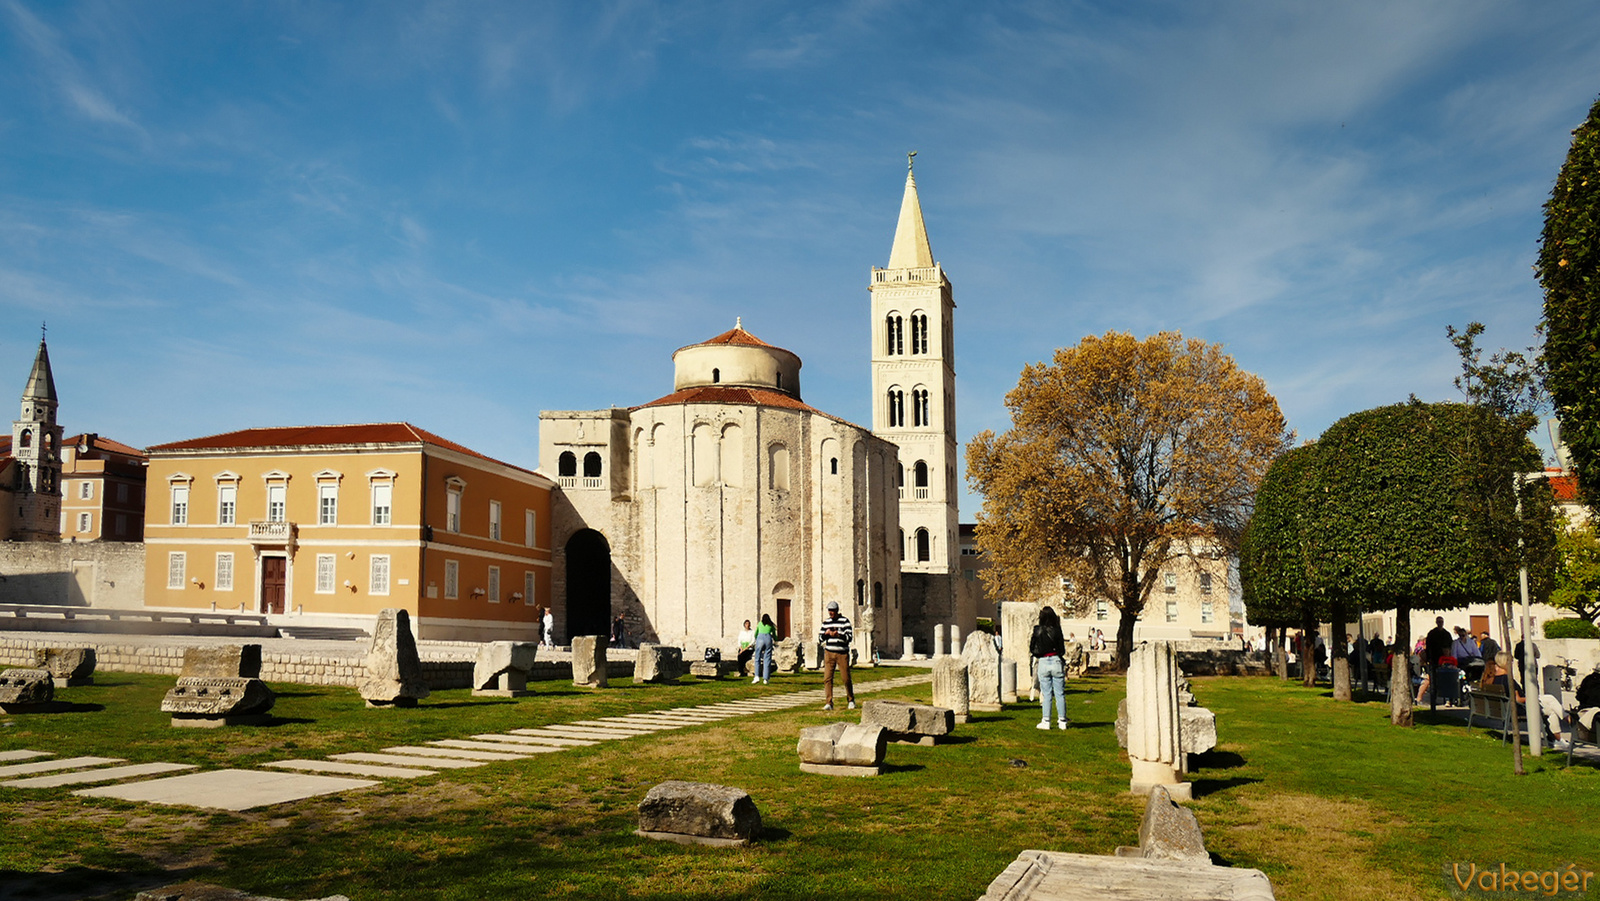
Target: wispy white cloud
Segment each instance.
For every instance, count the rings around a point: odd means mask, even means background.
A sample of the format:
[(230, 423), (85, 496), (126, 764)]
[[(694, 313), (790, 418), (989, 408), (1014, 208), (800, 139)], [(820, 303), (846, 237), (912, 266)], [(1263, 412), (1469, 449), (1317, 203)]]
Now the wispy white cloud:
[(36, 56), (41, 74), (65, 102), (66, 106), (82, 117), (99, 124), (114, 126), (132, 133), (146, 143), (150, 136), (130, 113), (115, 103), (65, 46), (58, 32), (35, 15), (17, 0), (5, 0), (1, 4), (17, 27), (17, 32)]

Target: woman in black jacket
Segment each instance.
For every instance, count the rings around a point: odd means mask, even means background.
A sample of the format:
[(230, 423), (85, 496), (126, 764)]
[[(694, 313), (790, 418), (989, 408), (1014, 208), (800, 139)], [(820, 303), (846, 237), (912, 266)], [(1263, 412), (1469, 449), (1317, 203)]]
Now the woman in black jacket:
[(1038, 660), (1037, 668), (1042, 712), (1042, 719), (1037, 728), (1047, 731), (1051, 726), (1051, 704), (1053, 696), (1057, 715), (1058, 728), (1066, 729), (1069, 723), (1064, 704), (1064, 686), (1065, 678), (1064, 665), (1065, 647), (1058, 617), (1053, 608), (1046, 606), (1041, 609), (1039, 622), (1033, 631), (1030, 641), (1030, 654)]

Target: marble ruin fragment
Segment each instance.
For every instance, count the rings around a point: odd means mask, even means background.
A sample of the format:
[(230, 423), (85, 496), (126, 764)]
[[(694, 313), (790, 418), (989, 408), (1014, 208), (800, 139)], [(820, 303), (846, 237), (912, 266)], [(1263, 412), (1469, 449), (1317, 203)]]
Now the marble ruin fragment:
[(7, 713), (35, 712), (46, 709), (53, 703), (55, 683), (50, 671), (42, 668), (13, 668), (0, 673), (0, 711)]
[(571, 652), (573, 675), (574, 686), (601, 688), (608, 687), (608, 668), (607, 664), (608, 638), (602, 634), (591, 636), (574, 636), (571, 640)]
[(759, 811), (747, 792), (737, 788), (712, 784), (681, 781), (669, 781), (654, 786), (638, 806), (639, 827), (635, 834), (644, 837), (681, 843), (729, 847), (746, 846), (759, 837), (762, 825)]
[(877, 724), (883, 727), (888, 734), (888, 741), (931, 746), (952, 733), (955, 725), (954, 712), (948, 708), (890, 700), (866, 700), (862, 706), (861, 721), (863, 725)]
[(932, 679), (932, 699), (935, 706), (951, 709), (955, 723), (965, 723), (969, 721), (970, 700), (967, 667), (959, 657), (943, 656), (934, 661)]
[(1182, 748), (1177, 686), (1178, 672), (1172, 645), (1168, 642), (1142, 642), (1132, 652), (1127, 680), (1128, 750), (1132, 772), (1130, 792), (1146, 795), (1154, 785), (1165, 785), (1175, 799), (1189, 801), (1192, 789), (1181, 777), (1188, 765)]
[(639, 644), (635, 670), (635, 681), (643, 683), (670, 683), (678, 681), (689, 668), (685, 666), (682, 649), (678, 647), (646, 642)]
[(519, 697), (533, 694), (527, 687), (528, 678), (536, 660), (539, 644), (532, 642), (497, 641), (485, 643), (479, 647), (473, 674), (473, 695), (480, 696)]
[(35, 653), (37, 667), (50, 671), (56, 688), (76, 687), (93, 684), (93, 674), (97, 663), (96, 650), (88, 647), (38, 649)]
[(359, 689), (368, 707), (414, 707), (419, 700), (429, 696), (430, 691), (425, 681), (410, 622), (409, 612), (400, 608), (386, 608), (378, 615), (365, 663), (365, 677)]
[(806, 728), (801, 731), (797, 749), (800, 759), (800, 769), (804, 772), (827, 775), (862, 776), (876, 776), (881, 774), (888, 740), (888, 732), (880, 725), (841, 723)]

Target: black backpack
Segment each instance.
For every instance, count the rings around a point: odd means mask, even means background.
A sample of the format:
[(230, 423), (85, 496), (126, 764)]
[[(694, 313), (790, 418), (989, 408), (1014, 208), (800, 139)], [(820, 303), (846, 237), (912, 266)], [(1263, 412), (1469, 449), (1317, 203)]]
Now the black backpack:
[(721, 653), (720, 649), (707, 647), (704, 651), (704, 662), (711, 663), (721, 663)]

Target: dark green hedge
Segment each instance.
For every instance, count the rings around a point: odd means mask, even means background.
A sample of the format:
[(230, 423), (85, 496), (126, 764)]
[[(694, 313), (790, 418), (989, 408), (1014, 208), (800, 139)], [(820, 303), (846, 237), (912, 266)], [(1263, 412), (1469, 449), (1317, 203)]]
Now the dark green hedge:
[(1543, 626), (1544, 637), (1552, 639), (1569, 638), (1592, 639), (1600, 639), (1600, 628), (1590, 621), (1578, 618), (1562, 618), (1546, 621)]

